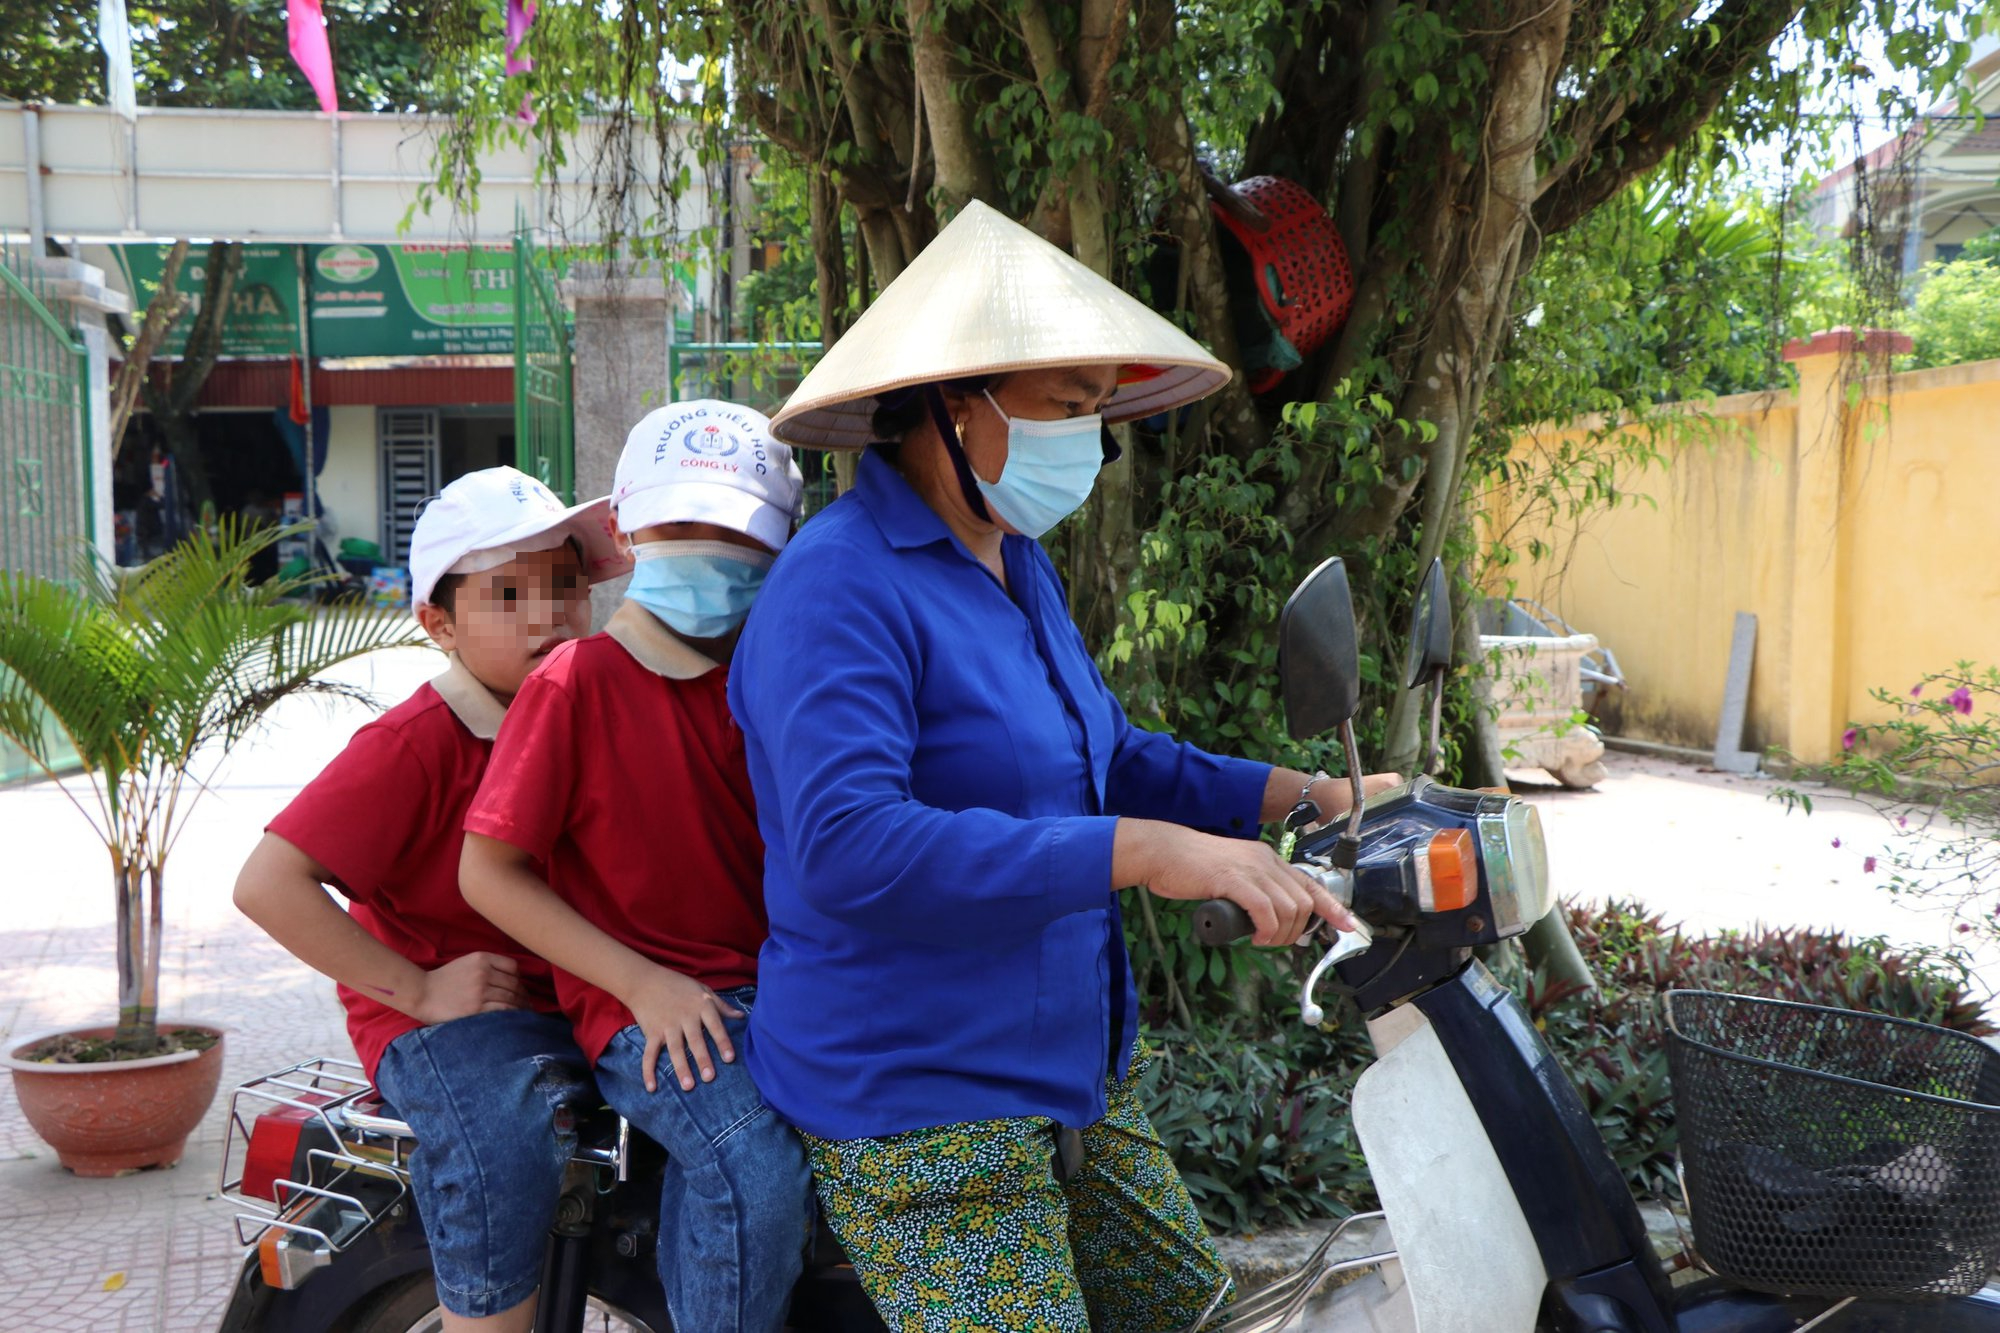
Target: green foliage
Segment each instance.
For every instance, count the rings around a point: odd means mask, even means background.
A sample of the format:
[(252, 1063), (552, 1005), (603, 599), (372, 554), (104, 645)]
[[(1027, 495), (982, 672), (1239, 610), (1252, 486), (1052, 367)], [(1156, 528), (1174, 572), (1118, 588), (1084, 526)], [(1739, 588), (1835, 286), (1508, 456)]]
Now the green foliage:
[(795, 165), (769, 155), (755, 181), (759, 203), (752, 231), (752, 246), (779, 245), (776, 262), (745, 277), (739, 289), (739, 318), (749, 336), (761, 342), (794, 342), (819, 341), (822, 335), (817, 276), (813, 253), (807, 173)]
[(1544, 974), (1522, 979), (1523, 1000), (1573, 1080), (1625, 1176), (1637, 1192), (1666, 1196), (1678, 1193), (1673, 1171), (1676, 1131), (1659, 996), (1670, 989), (1700, 989), (1761, 996), (1904, 1017), (1981, 1035), (1995, 1030), (1981, 1018), (1981, 1005), (1969, 997), (1971, 974), (1961, 957), (1922, 950), (1898, 950), (1879, 938), (1852, 940), (1838, 934), (1806, 930), (1769, 930), (1692, 938), (1636, 904), (1613, 901), (1602, 907), (1570, 906), (1566, 909), (1576, 942), (1597, 973), (1601, 991), (1592, 997), (1549, 982)]
[(1911, 310), (1901, 327), (1912, 336), (1914, 344), (1913, 364), (1918, 367), (1944, 366), (2000, 357), (2000, 263), (1985, 257), (1961, 258), (1950, 263), (1925, 265)]
[[(107, 848), (117, 895), (121, 1043), (151, 1042), (160, 955), (158, 935), (164, 868), (175, 841), (207, 786), (194, 772), (246, 736), (276, 702), (295, 693), (364, 697), (357, 689), (318, 679), (331, 667), (379, 648), (417, 641), (407, 619), (370, 610), (356, 601), (313, 609), (294, 600), (318, 581), (311, 575), (250, 585), (246, 576), (253, 556), (300, 531), (301, 527), (248, 529), (225, 523), (214, 533), (201, 529), (169, 553), (135, 571), (121, 571), (91, 553), (81, 560), (72, 585), (0, 569), (0, 734), (52, 778), (89, 821)], [(83, 779), (56, 776), (58, 734), (82, 758)], [(143, 886), (151, 891), (151, 925), (140, 919)], [(75, 788), (88, 785), (90, 803)]]
[[(1852, 724), (1843, 735), (1843, 751), (1831, 764), (1797, 768), (1795, 780), (1824, 783), (1851, 792), (1875, 806), (1895, 828), (1883, 857), (1887, 889), (1948, 907), (1959, 919), (1958, 931), (2000, 941), (2000, 761), (2000, 669), (1961, 662), (1949, 671), (1930, 673), (1903, 694), (1876, 687), (1870, 697), (1893, 712), (1888, 721)], [(1785, 787), (1775, 794), (1789, 806), (1812, 811), (1813, 796), (1797, 787)], [(1864, 862), (1871, 873), (1878, 868), (1877, 856)]]
[[(1576, 942), (1595, 967), (1602, 991), (1590, 997), (1526, 969), (1512, 943), (1492, 952), (1494, 974), (1518, 993), (1576, 1087), (1628, 1183), (1642, 1196), (1678, 1197), (1673, 1165), (1677, 1139), (1659, 998), (1669, 988), (1708, 989), (1785, 999), (1909, 1018), (1983, 1036), (1994, 1031), (1971, 996), (1970, 974), (1962, 958), (1808, 930), (1772, 930), (1692, 938), (1635, 903), (1566, 907)], [(1163, 1023), (1150, 1032), (1158, 1057), (1142, 1084), (1149, 1112), (1209, 1225), (1233, 1233), (1372, 1209), (1376, 1199), (1347, 1114), (1354, 1083), (1371, 1058), (1365, 1031), (1352, 1004), (1331, 1005), (1329, 1022), (1312, 1031), (1299, 1026), (1291, 992), (1268, 1000), (1254, 1019), (1232, 1014), (1204, 1021), (1193, 1031)]]
[(1140, 1085), (1151, 1122), (1173, 1154), (1176, 1165), (1206, 1223), (1222, 1232), (1244, 1233), (1372, 1208), (1374, 1191), (1347, 1110), (1354, 1079), (1369, 1060), (1367, 1034), (1349, 1005), (1344, 1020), (1305, 1030), (1295, 1014), (1275, 1004), (1255, 1022), (1238, 1017), (1218, 1021), (1194, 1033), (1163, 1026), (1150, 1036), (1157, 1057)]
[[(135, 86), (140, 105), (316, 110), (316, 97), (289, 56), (286, 0), (133, 0), (126, 6), (132, 29)], [(340, 104), (344, 110), (425, 110), (427, 5), (417, 0), (323, 0)], [(60, 0), (48, 5), (14, 5), (0, 23), (0, 97), (100, 104), (104, 101), (104, 59), (96, 37), (97, 5), (89, 0)]]

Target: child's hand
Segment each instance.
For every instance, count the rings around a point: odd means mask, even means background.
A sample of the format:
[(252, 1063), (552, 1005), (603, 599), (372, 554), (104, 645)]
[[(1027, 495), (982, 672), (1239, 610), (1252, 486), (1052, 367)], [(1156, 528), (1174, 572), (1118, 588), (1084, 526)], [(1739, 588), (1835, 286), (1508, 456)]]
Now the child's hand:
[(516, 960), (487, 952), (472, 952), (424, 974), (424, 982), (417, 1000), (407, 1012), (427, 1025), (485, 1012), (522, 1007), (524, 997)]
[(742, 1016), (740, 1011), (727, 1004), (714, 991), (689, 977), (662, 967), (651, 968), (634, 994), (625, 998), (647, 1040), (640, 1071), (647, 1091), (657, 1091), (656, 1072), (659, 1054), (664, 1048), (683, 1091), (692, 1091), (696, 1085), (692, 1070), (698, 1068), (702, 1082), (713, 1081), (715, 1074), (707, 1039), (712, 1036), (724, 1062), (733, 1062), (735, 1054), (724, 1019)]

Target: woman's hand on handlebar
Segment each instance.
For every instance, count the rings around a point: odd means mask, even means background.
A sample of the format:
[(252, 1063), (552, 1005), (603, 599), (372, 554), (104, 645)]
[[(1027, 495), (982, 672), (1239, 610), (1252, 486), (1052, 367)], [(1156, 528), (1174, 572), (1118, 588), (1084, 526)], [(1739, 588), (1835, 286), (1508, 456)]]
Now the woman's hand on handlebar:
[(1310, 927), (1316, 915), (1338, 929), (1353, 930), (1353, 916), (1318, 881), (1283, 860), (1266, 843), (1218, 837), (1160, 821), (1121, 819), (1114, 844), (1114, 877), (1120, 884), (1135, 883), (1163, 898), (1191, 901), (1226, 899), (1245, 909), (1255, 926), (1252, 942), (1264, 946), (1291, 945)]

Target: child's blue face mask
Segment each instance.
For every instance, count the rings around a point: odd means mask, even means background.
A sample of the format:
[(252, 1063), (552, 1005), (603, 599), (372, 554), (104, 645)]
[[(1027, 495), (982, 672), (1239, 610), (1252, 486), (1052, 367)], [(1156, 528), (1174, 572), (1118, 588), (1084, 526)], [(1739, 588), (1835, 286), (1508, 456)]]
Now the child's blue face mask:
[(1104, 460), (1101, 414), (1052, 420), (1009, 418), (988, 392), (985, 399), (1008, 425), (1008, 457), (997, 482), (974, 477), (987, 503), (1023, 535), (1038, 539), (1077, 509), (1087, 500)]
[(775, 558), (772, 553), (717, 541), (665, 541), (636, 544), (632, 549), (635, 566), (625, 594), (685, 638), (717, 639), (737, 628), (745, 618)]

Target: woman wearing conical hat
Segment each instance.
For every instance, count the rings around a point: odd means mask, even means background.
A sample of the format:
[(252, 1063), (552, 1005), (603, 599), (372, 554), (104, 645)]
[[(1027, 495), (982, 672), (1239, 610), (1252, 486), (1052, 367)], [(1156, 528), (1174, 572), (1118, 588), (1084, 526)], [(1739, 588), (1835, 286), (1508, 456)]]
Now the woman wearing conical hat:
[(747, 1059), (766, 1100), (807, 1137), (821, 1203), (869, 1293), (894, 1329), (1172, 1329), (1195, 1320), (1229, 1279), (1133, 1089), (1143, 1055), (1116, 891), (1130, 885), (1176, 900), (1227, 897), (1249, 910), (1261, 945), (1291, 944), (1316, 916), (1352, 925), (1333, 898), (1255, 839), (1261, 823), (1283, 817), (1307, 788), (1330, 816), (1348, 805), (1343, 786), (1265, 764), (1215, 756), (1131, 726), (1091, 660), (1039, 537), (1082, 504), (1111, 447), (1101, 424), (1171, 409), (1219, 388), (1228, 369), (1161, 317), (1031, 233), (975, 202), (944, 230), (814, 368), (772, 425), (792, 445), (865, 449), (854, 489), (805, 526), (772, 571), (741, 639), (728, 696), (746, 739), (764, 841), (769, 926)]

